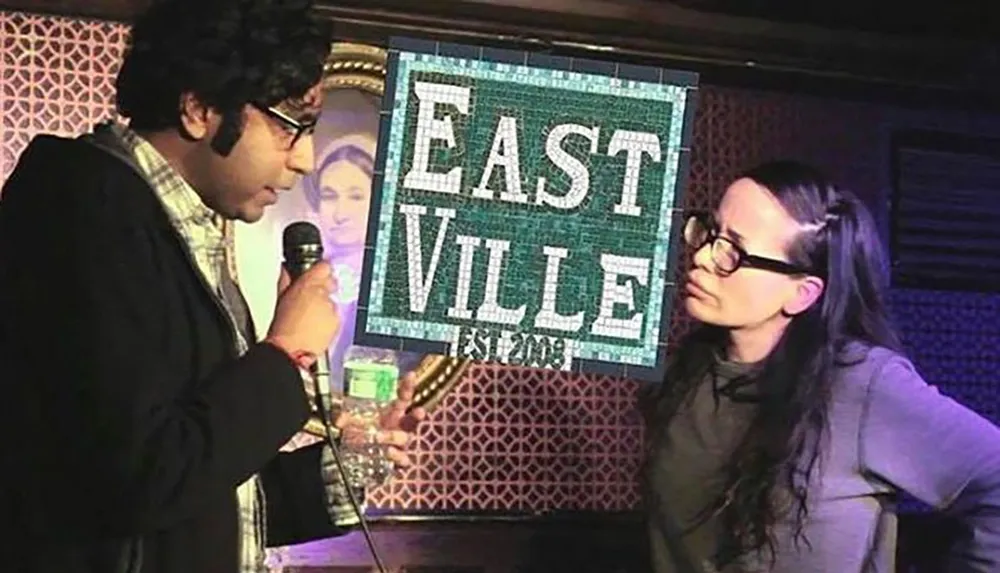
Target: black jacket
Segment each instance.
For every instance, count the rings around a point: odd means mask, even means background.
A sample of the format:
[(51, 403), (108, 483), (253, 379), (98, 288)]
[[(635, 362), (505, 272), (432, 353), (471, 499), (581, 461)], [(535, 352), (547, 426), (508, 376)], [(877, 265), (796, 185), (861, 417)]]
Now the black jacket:
[(122, 157), (84, 140), (40, 136), (31, 142), (0, 195), (0, 433), (6, 442), (0, 450), (0, 569), (11, 572), (104, 573), (133, 569), (141, 556), (141, 573), (235, 573), (238, 568), (237, 486), (255, 473), (263, 474), (270, 545), (286, 544), (343, 533), (329, 520), (319, 467), (320, 445), (281, 455), (277, 449), (304, 425), (309, 409), (298, 370), (280, 349), (257, 343), (237, 359), (232, 329), (147, 181)]

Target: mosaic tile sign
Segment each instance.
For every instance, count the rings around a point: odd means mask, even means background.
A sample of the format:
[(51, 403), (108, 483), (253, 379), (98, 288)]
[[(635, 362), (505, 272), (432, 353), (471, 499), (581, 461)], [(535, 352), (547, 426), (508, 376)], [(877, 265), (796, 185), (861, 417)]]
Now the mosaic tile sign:
[(464, 357), (482, 361), (562, 371), (593, 372), (653, 380), (661, 379), (665, 358), (681, 207), (686, 184), (697, 81), (694, 73), (495, 49), (399, 38), (391, 41), (355, 340), (357, 344)]

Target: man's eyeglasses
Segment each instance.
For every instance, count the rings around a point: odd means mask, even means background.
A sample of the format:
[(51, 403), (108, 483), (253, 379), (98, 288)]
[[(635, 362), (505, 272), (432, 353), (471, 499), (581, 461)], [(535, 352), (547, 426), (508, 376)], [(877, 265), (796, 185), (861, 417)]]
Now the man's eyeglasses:
[(282, 129), (285, 132), (287, 140), (287, 149), (292, 149), (299, 140), (305, 135), (311, 135), (315, 130), (317, 123), (316, 119), (304, 122), (294, 118), (274, 107), (256, 103), (251, 104), (275, 121)]
[(697, 213), (692, 215), (687, 219), (683, 232), (683, 237), (686, 244), (693, 252), (700, 249), (706, 245), (710, 245), (711, 259), (718, 270), (725, 274), (731, 274), (743, 266), (751, 267), (787, 275), (810, 274), (809, 270), (787, 262), (765, 257), (750, 254), (742, 247), (733, 241), (720, 235), (717, 226), (709, 213)]

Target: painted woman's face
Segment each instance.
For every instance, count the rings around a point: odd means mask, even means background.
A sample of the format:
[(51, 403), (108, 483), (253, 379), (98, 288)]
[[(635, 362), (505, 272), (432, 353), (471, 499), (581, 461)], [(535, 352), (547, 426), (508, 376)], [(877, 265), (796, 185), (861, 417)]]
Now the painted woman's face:
[(350, 161), (342, 160), (331, 164), (322, 172), (320, 179), (320, 197), (319, 214), (323, 228), (323, 235), (329, 244), (340, 246), (364, 245), (367, 231), (367, 222), (371, 199), (371, 179), (365, 171)]

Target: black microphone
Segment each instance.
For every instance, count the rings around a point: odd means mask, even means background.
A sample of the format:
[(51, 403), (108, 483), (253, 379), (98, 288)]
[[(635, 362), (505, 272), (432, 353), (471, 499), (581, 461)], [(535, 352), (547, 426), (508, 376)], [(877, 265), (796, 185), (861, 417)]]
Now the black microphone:
[(283, 235), (283, 242), (284, 264), (292, 279), (295, 280), (310, 268), (322, 260), (323, 252), (323, 247), (320, 233), (316, 226), (306, 221), (300, 221), (289, 224), (285, 229)]
[[(300, 221), (289, 224), (284, 230), (283, 239), (284, 266), (293, 281), (297, 279), (313, 266), (323, 260), (323, 246), (320, 233), (316, 226), (306, 221)], [(310, 370), (318, 387), (317, 392), (318, 407), (322, 408), (324, 412), (330, 412), (331, 404), (330, 370), (328, 352), (321, 352)]]
[[(377, 549), (367, 521), (352, 487), (336, 439), (339, 434), (331, 419), (331, 397), (329, 355), (325, 351), (320, 353), (310, 370), (313, 381), (317, 408), (325, 429), (326, 438), (351, 506), (357, 517), (365, 539), (379, 572), (388, 573), (385, 565)], [(322, 237), (316, 226), (308, 222), (300, 221), (289, 224), (283, 232), (283, 242), (284, 266), (293, 281), (323, 259)]]

